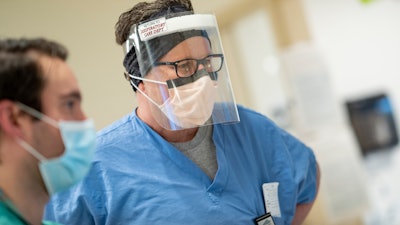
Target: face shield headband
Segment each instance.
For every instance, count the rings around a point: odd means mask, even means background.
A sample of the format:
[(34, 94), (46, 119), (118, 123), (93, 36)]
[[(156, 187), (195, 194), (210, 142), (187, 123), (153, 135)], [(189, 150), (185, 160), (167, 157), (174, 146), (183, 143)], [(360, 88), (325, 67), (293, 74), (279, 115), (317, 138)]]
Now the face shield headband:
[(154, 106), (150, 109), (153, 116), (162, 127), (171, 130), (177, 130), (214, 124), (239, 122), (239, 118), (225, 61), (215, 16), (206, 14), (192, 14), (168, 18), (162, 17), (133, 26), (128, 39), (123, 45), (126, 56), (124, 62), (126, 70), (125, 77), (131, 84), (134, 90), (138, 89), (140, 82), (153, 86), (144, 93), (139, 90)]

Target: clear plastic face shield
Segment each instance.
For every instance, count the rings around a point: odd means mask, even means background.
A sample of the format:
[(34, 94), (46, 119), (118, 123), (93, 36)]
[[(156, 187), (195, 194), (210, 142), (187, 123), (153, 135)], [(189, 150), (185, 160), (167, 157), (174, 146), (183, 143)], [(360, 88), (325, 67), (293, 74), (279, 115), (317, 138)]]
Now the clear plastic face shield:
[[(206, 125), (238, 122), (239, 118), (220, 39), (217, 23), (214, 15), (202, 14), (192, 14), (167, 18), (163, 17), (133, 25), (128, 39), (124, 44), (125, 54), (134, 49), (141, 74), (126, 73), (126, 77), (134, 88), (146, 97), (151, 104), (151, 113), (155, 120), (164, 128), (170, 130), (178, 130), (192, 128)], [(138, 80), (144, 83), (144, 91), (138, 88)]]

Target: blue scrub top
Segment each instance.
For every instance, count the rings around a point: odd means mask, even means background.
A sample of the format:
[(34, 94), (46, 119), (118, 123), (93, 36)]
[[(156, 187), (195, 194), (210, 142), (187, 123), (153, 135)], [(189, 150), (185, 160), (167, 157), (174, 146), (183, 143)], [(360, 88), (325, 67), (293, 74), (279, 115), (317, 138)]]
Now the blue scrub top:
[(281, 217), (273, 217), (277, 225), (290, 225), (294, 215), (296, 204), (312, 202), (316, 195), (316, 161), (312, 151), (294, 137), (278, 127), (265, 116), (238, 105), (238, 110), (241, 123), (214, 125), (213, 134), (218, 164), (218, 171), (213, 181), (193, 162), (139, 119), (135, 112), (121, 119), (98, 133), (98, 146), (96, 157), (88, 176), (80, 183), (69, 190), (58, 194), (53, 197), (46, 210), (45, 218), (67, 224), (116, 224), (131, 225), (161, 224), (165, 225), (188, 224), (192, 225), (217, 224), (241, 225), (254, 223), (255, 218), (265, 214), (264, 200), (262, 190), (262, 183), (279, 182), (278, 192)]

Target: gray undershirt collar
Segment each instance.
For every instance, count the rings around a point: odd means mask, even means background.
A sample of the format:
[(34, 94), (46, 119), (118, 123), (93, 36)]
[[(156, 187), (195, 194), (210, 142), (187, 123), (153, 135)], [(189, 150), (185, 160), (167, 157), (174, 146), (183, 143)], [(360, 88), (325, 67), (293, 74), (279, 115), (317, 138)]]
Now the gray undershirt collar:
[(213, 125), (209, 125), (207, 126), (203, 126), (199, 128), (195, 136), (191, 141), (185, 142), (180, 142), (178, 143), (174, 142), (170, 143), (178, 149), (202, 169), (205, 174), (212, 180), (213, 180), (217, 171), (218, 167), (216, 157), (216, 150), (212, 138)]

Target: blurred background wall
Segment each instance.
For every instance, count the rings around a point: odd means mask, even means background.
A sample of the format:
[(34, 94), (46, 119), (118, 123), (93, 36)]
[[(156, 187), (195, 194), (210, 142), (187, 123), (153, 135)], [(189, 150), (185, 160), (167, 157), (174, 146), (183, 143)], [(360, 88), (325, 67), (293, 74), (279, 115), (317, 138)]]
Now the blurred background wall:
[[(228, 65), (237, 102), (261, 112), (314, 148), (322, 170), (322, 184), (318, 200), (305, 224), (312, 225), (331, 224), (400, 225), (399, 186), (396, 180), (399, 175), (397, 145), (369, 156), (363, 155), (349, 121), (345, 105), (346, 101), (361, 99), (377, 93), (386, 93), (390, 98), (396, 123), (400, 117), (400, 62), (400, 0), (388, 0), (365, 1), (358, 0), (191, 0), (197, 12), (214, 13), (217, 17)], [(134, 109), (136, 105), (134, 93), (123, 77), (123, 50), (114, 42), (114, 27), (119, 15), (140, 1), (121, 1), (89, 0), (84, 1), (38, 0), (33, 1), (13, 0), (1, 0), (0, 5), (0, 37), (33, 37), (42, 36), (59, 41), (67, 46), (70, 51), (69, 62), (78, 77), (84, 97), (83, 105), (88, 115), (94, 118), (99, 130)]]

